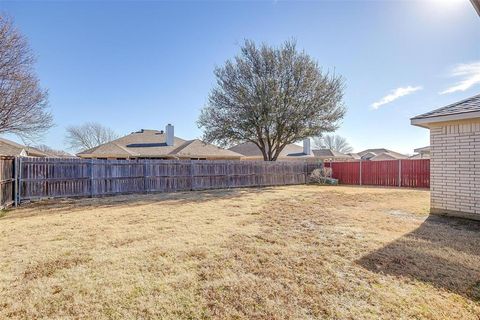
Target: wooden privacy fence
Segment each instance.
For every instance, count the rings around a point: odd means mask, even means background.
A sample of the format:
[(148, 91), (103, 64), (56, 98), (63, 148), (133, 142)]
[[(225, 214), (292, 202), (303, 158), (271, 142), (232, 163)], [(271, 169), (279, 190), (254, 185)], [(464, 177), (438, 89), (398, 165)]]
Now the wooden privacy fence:
[[(25, 200), (61, 197), (87, 197), (127, 193), (166, 192), (228, 188), (301, 184), (308, 183), (308, 176), (314, 169), (322, 167), (322, 163), (243, 161), (170, 160), (101, 160), (49, 158), (24, 158), (2, 157), (0, 161), (0, 206), (4, 207)], [(333, 176), (343, 184), (414, 187), (428, 188), (430, 180), (429, 160), (394, 160), (388, 161), (335, 162), (324, 164), (332, 168)]]
[(332, 168), (332, 172), (333, 178), (339, 179), (339, 183), (345, 184), (360, 185), (391, 186), (418, 188), (430, 188), (430, 159), (406, 159), (404, 160), (367, 161), (345, 162), (338, 162), (326, 163), (325, 166)]
[(124, 193), (163, 192), (243, 187), (303, 184), (307, 181), (308, 167), (302, 162), (229, 161), (185, 160), (103, 160), (46, 158), (20, 158), (18, 176), (20, 200), (28, 200), (49, 197), (79, 197), (118, 194)]

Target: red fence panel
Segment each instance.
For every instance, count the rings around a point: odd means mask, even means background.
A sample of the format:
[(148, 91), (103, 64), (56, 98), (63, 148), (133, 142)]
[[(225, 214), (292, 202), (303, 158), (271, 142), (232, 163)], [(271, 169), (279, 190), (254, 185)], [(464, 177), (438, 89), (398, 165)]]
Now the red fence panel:
[(392, 186), (399, 186), (399, 162), (397, 161), (385, 160), (387, 161), (362, 161), (362, 185)]
[(339, 180), (339, 184), (360, 184), (360, 162), (333, 162), (329, 164), (332, 169), (332, 177)]
[[(406, 159), (404, 160), (368, 161), (344, 162), (339, 162), (325, 163), (325, 166), (332, 168), (332, 177), (339, 180), (339, 184), (364, 185), (389, 186), (398, 186), (414, 188), (430, 188), (430, 159)], [(360, 163), (361, 165), (361, 180), (360, 177)]]
[(430, 188), (430, 159), (419, 159), (417, 160), (401, 160), (402, 184), (403, 187), (420, 188)]

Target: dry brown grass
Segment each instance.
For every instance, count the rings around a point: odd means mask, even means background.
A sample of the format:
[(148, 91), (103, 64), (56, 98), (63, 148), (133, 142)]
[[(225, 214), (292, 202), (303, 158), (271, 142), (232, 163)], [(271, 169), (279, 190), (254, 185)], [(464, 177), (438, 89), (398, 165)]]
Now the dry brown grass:
[(0, 221), (0, 318), (123, 319), (127, 318), (198, 319), (304, 319), (325, 318), (338, 319), (415, 318), (438, 319), (480, 319), (480, 224), (471, 222), (428, 216), (428, 191), (369, 188), (302, 186), (287, 187), (117, 197), (40, 203), (8, 212)]

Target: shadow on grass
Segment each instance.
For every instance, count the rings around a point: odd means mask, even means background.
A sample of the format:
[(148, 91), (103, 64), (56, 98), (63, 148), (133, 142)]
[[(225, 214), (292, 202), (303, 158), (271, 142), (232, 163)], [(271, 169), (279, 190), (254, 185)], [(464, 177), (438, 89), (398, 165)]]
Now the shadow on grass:
[(437, 216), (430, 216), (419, 228), (380, 249), (361, 258), (356, 263), (373, 272), (400, 277), (407, 277), (411, 279), (429, 283), (437, 287), (456, 293), (473, 300), (480, 301), (480, 222)]
[(172, 192), (166, 192), (135, 194), (127, 194), (111, 195), (89, 198), (65, 198), (45, 199), (23, 204), (20, 208), (22, 210), (12, 210), (6, 215), (0, 215), (1, 220), (29, 217), (35, 215), (48, 214), (58, 212), (74, 212), (91, 208), (92, 210), (97, 209), (113, 208), (119, 206), (134, 206), (154, 204), (171, 205), (177, 205), (201, 203), (214, 200), (228, 199), (230, 200), (244, 196), (269, 193), (274, 191), (273, 187), (258, 187), (250, 188), (238, 188)]

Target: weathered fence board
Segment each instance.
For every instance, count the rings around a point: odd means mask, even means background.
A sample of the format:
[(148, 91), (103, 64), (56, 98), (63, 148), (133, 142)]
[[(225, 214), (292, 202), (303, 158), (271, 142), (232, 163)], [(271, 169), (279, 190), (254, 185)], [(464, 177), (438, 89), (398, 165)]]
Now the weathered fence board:
[(390, 186), (395, 186), (417, 188), (429, 188), (430, 184), (430, 159), (406, 159), (402, 160), (368, 161), (342, 162), (325, 163), (325, 165), (332, 168), (332, 177), (338, 179), (340, 184), (361, 185)]
[(49, 197), (74, 197), (95, 196), (128, 193), (163, 192), (261, 186), (266, 186), (296, 184), (302, 184), (306, 182), (306, 165), (302, 162), (229, 161), (185, 160), (104, 160), (41, 158), (21, 158), (20, 163), (20, 198), (24, 200)]
[(13, 204), (15, 200), (14, 197), (15, 181), (14, 174), (15, 158), (11, 157), (0, 157), (0, 207), (4, 208)]

